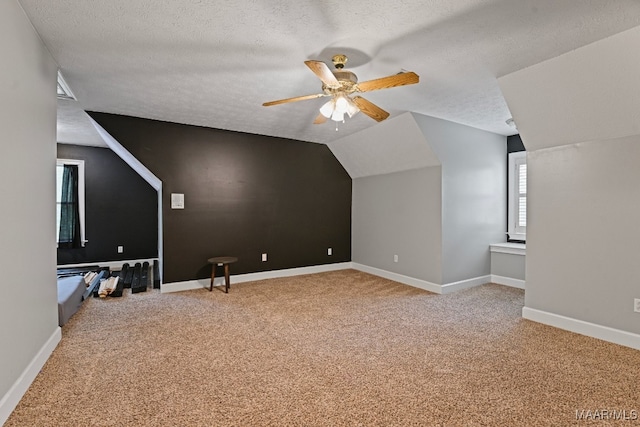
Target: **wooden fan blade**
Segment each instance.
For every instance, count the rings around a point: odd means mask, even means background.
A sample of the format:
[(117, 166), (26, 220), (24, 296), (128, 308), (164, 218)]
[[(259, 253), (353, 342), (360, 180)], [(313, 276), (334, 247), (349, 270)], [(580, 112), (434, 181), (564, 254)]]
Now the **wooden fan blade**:
[(403, 73), (381, 78), (358, 83), (356, 90), (360, 92), (364, 92), (369, 91), (389, 88), (406, 85), (415, 84), (419, 82), (419, 76), (413, 72), (403, 72)]
[(320, 114), (314, 119), (313, 124), (322, 124), (326, 122), (328, 120), (324, 115)]
[(311, 95), (308, 95), (290, 98), (273, 101), (263, 103), (262, 105), (265, 106), (269, 106), (287, 103), (300, 101), (314, 99), (322, 97), (327, 96), (326, 94), (315, 94)]
[(389, 115), (389, 113), (367, 100), (359, 96), (355, 96), (357, 97), (352, 98), (353, 101), (363, 113), (367, 115), (373, 119), (379, 122), (385, 120)]
[(334, 88), (338, 88), (341, 86), (339, 82), (329, 68), (324, 62), (315, 60), (306, 60), (305, 63), (327, 87)]

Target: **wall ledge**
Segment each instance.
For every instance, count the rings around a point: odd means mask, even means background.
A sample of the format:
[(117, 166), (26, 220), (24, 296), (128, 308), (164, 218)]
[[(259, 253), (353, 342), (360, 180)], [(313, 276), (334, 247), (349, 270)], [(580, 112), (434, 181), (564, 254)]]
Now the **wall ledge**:
[(50, 337), (44, 344), (12, 386), (0, 400), (0, 425), (4, 424), (20, 401), (46, 362), (61, 340), (62, 336), (60, 327), (56, 326), (56, 328)]
[(523, 307), (522, 312), (523, 318), (572, 332), (639, 350), (640, 350), (640, 335), (633, 333), (609, 327), (588, 322), (556, 314), (535, 309), (528, 307)]

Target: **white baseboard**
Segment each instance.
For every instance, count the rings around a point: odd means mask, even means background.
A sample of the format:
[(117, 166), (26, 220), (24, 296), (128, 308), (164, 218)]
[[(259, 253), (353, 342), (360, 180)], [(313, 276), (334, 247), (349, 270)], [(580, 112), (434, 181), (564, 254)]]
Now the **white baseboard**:
[(62, 336), (60, 327), (56, 327), (53, 333), (41, 348), (39, 352), (34, 357), (26, 368), (8, 391), (0, 401), (0, 425), (4, 424), (11, 414), (38, 374), (60, 341)]
[(517, 279), (512, 278), (503, 276), (495, 275), (492, 274), (490, 277), (490, 282), (498, 284), (513, 287), (521, 289), (525, 289), (525, 280)]
[(371, 274), (385, 278), (425, 290), (439, 294), (446, 294), (484, 284), (489, 283), (491, 279), (489, 275), (473, 278), (441, 285), (392, 272), (372, 267), (357, 263), (353, 263), (353, 268)]
[(491, 277), (489, 274), (484, 276), (480, 276), (475, 278), (467, 279), (461, 281), (449, 283), (441, 285), (442, 290), (441, 294), (446, 294), (469, 288), (486, 284), (490, 282)]
[[(333, 264), (269, 271), (236, 275), (231, 275), (231, 284), (275, 278), (286, 277), (347, 269), (351, 268), (371, 274), (439, 294), (445, 294), (491, 282), (491, 276), (487, 275), (461, 281), (440, 285), (423, 280), (352, 262)], [(161, 284), (161, 293), (166, 293), (197, 289), (208, 288), (210, 284), (209, 278), (177, 282)], [(215, 277), (214, 286), (224, 286), (224, 277)]]
[(353, 263), (353, 268), (357, 270), (405, 284), (431, 292), (442, 294), (442, 286), (437, 284), (403, 275), (372, 267), (357, 263)]
[[(345, 262), (343, 263), (338, 263), (304, 267), (287, 269), (275, 270), (235, 275), (230, 276), (231, 284), (275, 278), (287, 277), (347, 269), (352, 268), (352, 262)], [(208, 288), (210, 284), (210, 278), (205, 278), (179, 282), (165, 283), (161, 283), (161, 293), (166, 293), (205, 288)], [(215, 277), (214, 286), (224, 286), (224, 277)]]
[(624, 346), (640, 350), (640, 335), (572, 318), (531, 308), (525, 306), (522, 310), (523, 318), (548, 325), (583, 335), (599, 339)]
[(146, 259), (127, 260), (113, 261), (109, 261), (86, 263), (76, 264), (58, 265), (57, 268), (75, 268), (93, 266), (98, 265), (101, 267), (108, 267), (112, 270), (119, 271), (124, 263), (128, 263), (130, 266), (134, 266), (136, 263), (140, 263), (149, 262), (149, 264), (153, 265), (154, 261), (159, 259), (157, 258), (148, 258)]

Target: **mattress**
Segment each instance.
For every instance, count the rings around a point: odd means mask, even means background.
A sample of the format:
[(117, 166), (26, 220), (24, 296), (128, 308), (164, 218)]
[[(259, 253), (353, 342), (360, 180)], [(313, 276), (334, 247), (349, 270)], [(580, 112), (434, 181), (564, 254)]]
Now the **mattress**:
[(71, 317), (71, 316), (77, 312), (81, 305), (83, 300), (83, 295), (86, 289), (86, 285), (83, 276), (79, 275), (77, 276), (65, 277), (57, 279), (58, 303), (59, 326), (63, 326)]

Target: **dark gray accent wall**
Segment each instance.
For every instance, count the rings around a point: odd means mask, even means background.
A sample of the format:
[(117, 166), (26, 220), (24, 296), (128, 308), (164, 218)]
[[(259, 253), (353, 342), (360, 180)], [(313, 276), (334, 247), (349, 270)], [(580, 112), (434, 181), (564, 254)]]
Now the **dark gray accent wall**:
[[(238, 274), (351, 261), (351, 178), (325, 145), (250, 134), (100, 113), (89, 113), (97, 122), (163, 182), (163, 236), (164, 282), (168, 283), (209, 277), (210, 269), (206, 259), (214, 256), (227, 255), (238, 256), (240, 261), (232, 266), (232, 273)], [(185, 209), (170, 209), (170, 193), (183, 193), (185, 198)], [(261, 262), (261, 253), (268, 253), (268, 262)], [(333, 256), (326, 255), (329, 247), (333, 249)]]
[[(57, 158), (85, 160), (85, 197), (86, 237), (88, 241), (84, 248), (72, 249), (57, 249), (57, 265), (84, 263), (97, 263), (107, 261), (128, 260), (146, 258), (154, 258), (158, 256), (158, 223), (157, 192), (130, 167), (112, 151), (107, 148), (57, 144)], [(124, 246), (124, 253), (117, 253), (117, 246)]]
[(507, 153), (517, 152), (524, 151), (526, 150), (521, 138), (519, 134), (515, 134), (517, 135), (508, 136), (507, 139)]

